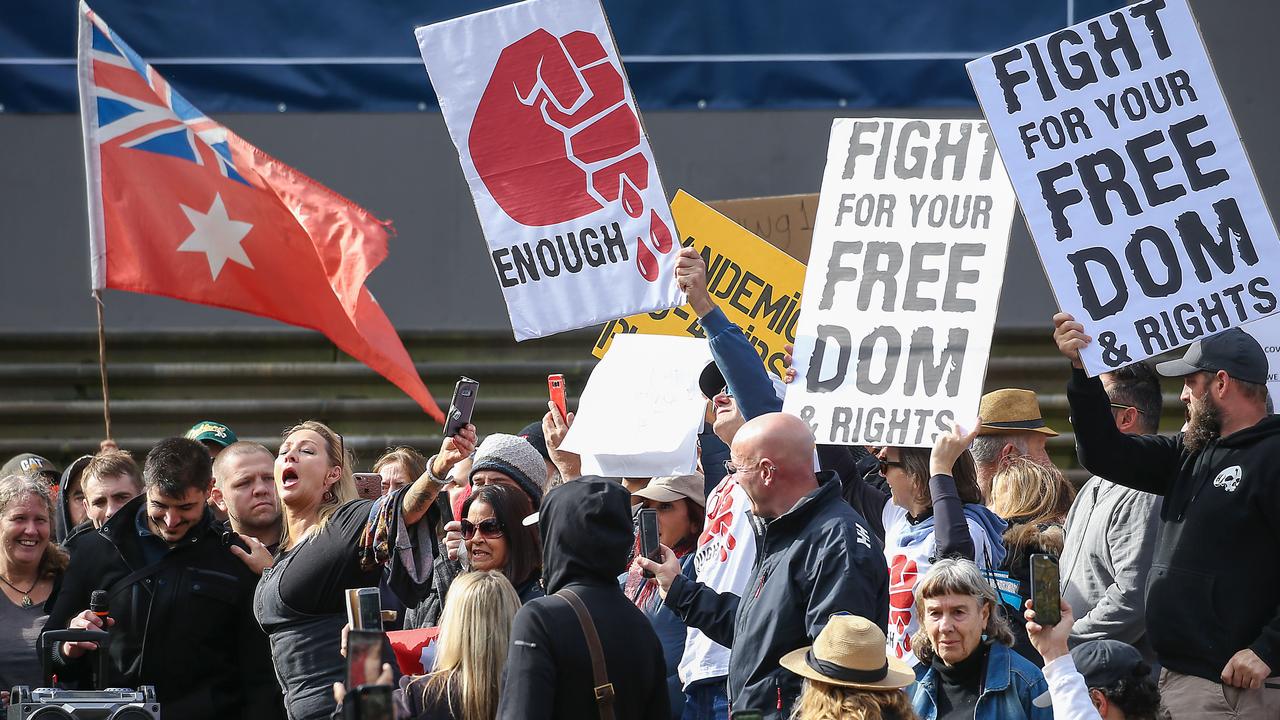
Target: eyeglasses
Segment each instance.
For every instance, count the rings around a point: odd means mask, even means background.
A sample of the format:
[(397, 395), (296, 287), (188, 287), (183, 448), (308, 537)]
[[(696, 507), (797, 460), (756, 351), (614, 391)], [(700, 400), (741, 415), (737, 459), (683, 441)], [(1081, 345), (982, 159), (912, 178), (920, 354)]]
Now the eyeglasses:
[(885, 459), (879, 459), (879, 470), (882, 475), (887, 474), (889, 467), (903, 467), (904, 463), (900, 461), (893, 461)]
[(504, 529), (501, 523), (495, 518), (488, 518), (478, 523), (474, 524), (466, 520), (460, 521), (462, 537), (466, 540), (470, 540), (475, 536), (477, 532), (485, 539), (495, 539), (504, 536)]
[(1133, 409), (1140, 414), (1146, 414), (1143, 411), (1135, 406), (1111, 402), (1110, 407), (1114, 409), (1119, 409), (1123, 410), (1128, 409)]
[(730, 387), (726, 385), (721, 389), (719, 394), (724, 396), (729, 399), (733, 399), (734, 395)]

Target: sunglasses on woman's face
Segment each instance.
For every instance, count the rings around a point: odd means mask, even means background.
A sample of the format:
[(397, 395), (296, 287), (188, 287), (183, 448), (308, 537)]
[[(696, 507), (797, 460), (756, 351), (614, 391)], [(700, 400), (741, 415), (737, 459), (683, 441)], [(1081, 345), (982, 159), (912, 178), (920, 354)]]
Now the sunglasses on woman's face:
[(466, 520), (460, 521), (462, 537), (466, 540), (470, 540), (475, 536), (477, 532), (485, 539), (495, 539), (503, 536), (504, 532), (502, 524), (495, 518), (488, 518), (478, 523), (474, 524)]

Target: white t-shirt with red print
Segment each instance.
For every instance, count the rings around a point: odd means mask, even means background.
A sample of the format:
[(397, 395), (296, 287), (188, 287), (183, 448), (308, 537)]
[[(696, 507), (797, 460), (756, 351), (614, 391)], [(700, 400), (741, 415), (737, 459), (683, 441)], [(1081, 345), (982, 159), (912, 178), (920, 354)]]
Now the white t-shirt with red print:
[[(912, 636), (918, 629), (914, 588), (919, 579), (927, 573), (936, 554), (936, 535), (932, 530), (924, 531), (908, 522), (907, 511), (889, 500), (885, 505), (882, 514), (885, 531), (884, 551), (889, 570), (889, 618), (887, 632), (887, 652), (914, 667), (920, 662), (912, 650)], [(980, 568), (989, 569), (991, 556), (987, 534), (977, 522), (970, 518), (965, 518), (974, 545), (976, 561)]]
[[(703, 532), (697, 542), (694, 563), (697, 581), (720, 593), (729, 592), (742, 596), (752, 572), (756, 554), (755, 534), (747, 515), (751, 504), (746, 492), (732, 476), (726, 476), (707, 497), (707, 512)], [(696, 681), (728, 675), (730, 650), (708, 638), (699, 630), (688, 627), (685, 648), (678, 670), (679, 678), (685, 687)]]

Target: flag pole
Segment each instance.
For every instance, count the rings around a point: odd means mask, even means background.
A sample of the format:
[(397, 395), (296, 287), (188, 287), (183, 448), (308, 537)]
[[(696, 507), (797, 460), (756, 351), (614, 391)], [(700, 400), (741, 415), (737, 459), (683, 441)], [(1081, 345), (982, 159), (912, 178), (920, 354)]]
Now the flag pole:
[(103, 409), (105, 428), (105, 440), (112, 440), (110, 407), (106, 361), (104, 318), (104, 305), (101, 299), (100, 291), (95, 289), (92, 294), (96, 305), (99, 365), (102, 386), (103, 402)]

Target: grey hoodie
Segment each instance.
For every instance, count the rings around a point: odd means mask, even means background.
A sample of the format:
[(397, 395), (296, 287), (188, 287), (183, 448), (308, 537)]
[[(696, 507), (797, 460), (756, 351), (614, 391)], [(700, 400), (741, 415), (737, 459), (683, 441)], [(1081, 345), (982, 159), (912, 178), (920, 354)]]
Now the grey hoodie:
[(1145, 604), (1144, 598), (1148, 572), (1151, 566), (1159, 524), (1159, 497), (1150, 493), (1134, 490), (1094, 476), (1081, 488), (1068, 516), (1064, 549), (1060, 562), (1062, 596), (1071, 606), (1076, 619), (1072, 631), (1072, 643), (1105, 638), (1132, 644), (1150, 663), (1156, 659), (1146, 635)]

